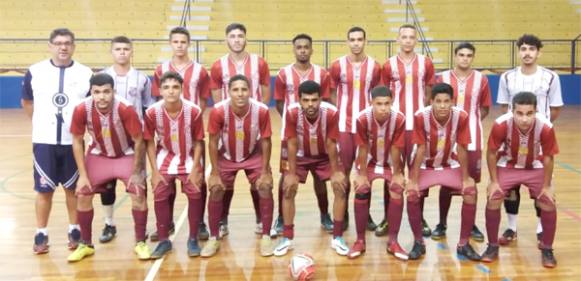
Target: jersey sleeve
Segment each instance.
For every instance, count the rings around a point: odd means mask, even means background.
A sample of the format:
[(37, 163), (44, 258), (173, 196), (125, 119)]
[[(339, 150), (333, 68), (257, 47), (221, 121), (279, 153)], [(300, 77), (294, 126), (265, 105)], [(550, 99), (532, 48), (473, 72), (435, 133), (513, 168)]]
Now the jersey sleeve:
[(495, 122), (492, 127), (489, 137), (487, 147), (488, 145), (488, 150), (494, 151), (498, 151), (504, 142), (507, 135), (507, 128), (505, 125), (501, 124)]
[(356, 119), (356, 127), (355, 142), (357, 146), (364, 145), (369, 145), (369, 143), (366, 123), (362, 122), (361, 118)]
[(395, 125), (392, 143), (394, 145), (400, 149), (404, 149), (405, 145), (405, 118), (403, 114), (398, 116), (402, 118), (397, 118)]
[(286, 83), (285, 84), (286, 79), (283, 71), (281, 69), (275, 79), (274, 95), (274, 99), (277, 101), (285, 101)]
[(422, 113), (417, 113), (414, 117), (414, 127), (412, 133), (412, 143), (415, 144), (422, 145), (426, 143), (426, 140), (424, 126), (424, 119)]
[(482, 74), (482, 78), (480, 92), (479, 97), (480, 95), (480, 107), (491, 107), (492, 103), (491, 98), (491, 92), (488, 80), (486, 76)]
[(223, 126), (224, 120), (224, 118), (222, 114), (220, 114), (219, 109), (215, 107), (210, 111), (210, 115), (208, 119), (208, 132), (210, 135), (214, 135), (219, 134)]
[(297, 125), (296, 114), (289, 110), (287, 110), (285, 116), (285, 127), (283, 139), (287, 140), (291, 138), (296, 138), (297, 134), (296, 129)]
[(204, 134), (203, 119), (201, 111), (201, 109), (197, 109), (199, 110), (192, 110), (192, 121), (193, 119), (191, 134), (192, 140), (200, 141), (204, 139)]
[(27, 71), (23, 79), (22, 83), (22, 87), (21, 98), (24, 100), (32, 100), (34, 99), (33, 94), (33, 92), (31, 84), (32, 76), (30, 71)]
[[(155, 103), (155, 98), (153, 97), (152, 88), (152, 84), (150, 80), (147, 76), (145, 76), (144, 81), (143, 90), (141, 94), (142, 102), (143, 107), (146, 108)], [(134, 110), (143, 110), (141, 109), (137, 109), (137, 108)]]
[(327, 126), (327, 137), (330, 139), (338, 141), (339, 137), (339, 129), (338, 124), (339, 122), (338, 111), (334, 111), (332, 112), (328, 112), (332, 114), (331, 115), (328, 121)]
[(124, 127), (126, 132), (133, 138), (138, 137), (142, 135), (142, 126), (136, 111), (137, 109), (132, 106), (127, 106), (120, 112), (120, 116)]
[(269, 86), (270, 84), (270, 73), (268, 63), (262, 58), (260, 58), (259, 63), (259, 69), (260, 81), (259, 83), (264, 86)]
[(467, 146), (471, 141), (469, 125), (469, 119), (468, 114), (462, 111), (460, 117), (457, 129), (458, 130), (457, 134), (457, 138), (456, 142), (461, 145)]
[(206, 69), (202, 66), (200, 73), (199, 81), (198, 85), (199, 85), (198, 89), (199, 93), (199, 97), (202, 99), (208, 100), (211, 96), (210, 83), (210, 77)]
[(382, 85), (382, 78), (381, 80), (382, 70), (381, 66), (379, 63), (375, 63), (373, 70), (372, 78), (370, 84), (370, 89), (372, 89), (379, 85)]
[(162, 74), (161, 65), (158, 65), (155, 70), (154, 73), (152, 80), (151, 93), (153, 97), (160, 97), (160, 92), (159, 90), (161, 85), (160, 84), (160, 79)]
[(431, 86), (435, 84), (435, 71), (434, 66), (431, 59), (430, 59), (426, 57), (425, 66), (424, 82), (426, 86)]
[(265, 109), (260, 111), (259, 122), (261, 139), (270, 138), (272, 134), (272, 133), (269, 110)]
[(153, 108), (149, 108), (144, 115), (144, 129), (143, 136), (145, 140), (153, 140), (155, 136), (155, 109)]
[(222, 76), (222, 69), (220, 64), (220, 60), (217, 60), (212, 66), (210, 72), (210, 89), (213, 90), (221, 89), (223, 85)]
[(330, 92), (331, 87), (330, 76), (328, 72), (322, 69), (321, 72), (321, 77), (320, 79), (321, 83), (320, 87), (321, 93), (321, 98), (324, 100), (329, 101), (331, 98), (331, 90)]
[(335, 62), (334, 62), (329, 70), (330, 80), (330, 88), (333, 89), (337, 89), (340, 83), (340, 74), (341, 70), (338, 61), (337, 61)]
[(82, 102), (80, 104), (76, 106), (73, 112), (72, 119), (70, 127), (70, 130), (71, 134), (79, 136), (83, 136), (85, 133), (87, 121), (87, 116), (85, 108), (85, 104), (86, 103)]
[(554, 127), (551, 127), (545, 126), (542, 131), (541, 134), (541, 141), (542, 151), (543, 155), (548, 155), (552, 156), (558, 154), (559, 150), (556, 138), (555, 133)]
[(390, 87), (391, 85), (392, 75), (391, 66), (389, 62), (389, 60), (387, 60), (384, 64), (382, 70), (382, 76), (381, 74), (382, 84), (385, 85), (387, 87), (392, 88)]
[(510, 96), (508, 88), (507, 79), (507, 73), (503, 73), (505, 74), (502, 74), (499, 80), (498, 94), (497, 99), (497, 103), (500, 104), (504, 104), (508, 105), (510, 102)]
[(559, 77), (557, 74), (553, 74), (553, 77), (549, 87), (549, 106), (552, 107), (560, 107), (564, 105), (562, 98), (561, 86)]

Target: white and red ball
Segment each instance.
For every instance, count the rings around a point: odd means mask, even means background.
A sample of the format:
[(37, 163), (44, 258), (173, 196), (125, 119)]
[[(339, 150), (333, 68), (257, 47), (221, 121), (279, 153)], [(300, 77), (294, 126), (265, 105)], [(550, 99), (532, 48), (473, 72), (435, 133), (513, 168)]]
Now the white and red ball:
[(292, 257), (290, 261), (289, 268), (289, 274), (293, 280), (302, 281), (311, 280), (315, 273), (315, 268), (314, 259), (309, 254), (305, 253), (300, 253), (302, 254), (297, 254)]

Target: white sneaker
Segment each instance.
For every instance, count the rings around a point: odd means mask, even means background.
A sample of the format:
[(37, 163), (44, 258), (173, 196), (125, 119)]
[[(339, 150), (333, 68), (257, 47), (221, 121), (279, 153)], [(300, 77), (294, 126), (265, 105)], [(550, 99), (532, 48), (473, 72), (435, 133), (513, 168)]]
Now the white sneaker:
[(259, 223), (257, 223), (256, 226), (255, 233), (258, 234), (262, 234), (263, 230), (263, 226), (261, 222)]
[(219, 229), (219, 237), (222, 238), (227, 235), (229, 234), (229, 232), (228, 225), (226, 224), (220, 224)]
[(340, 236), (333, 239), (332, 238), (331, 244), (331, 248), (334, 249), (335, 249), (336, 253), (342, 256), (346, 256), (347, 255), (349, 251), (349, 247), (348, 246), (344, 240), (343, 237)]
[(290, 249), (291, 251), (294, 247), (293, 246), (293, 241), (285, 237), (283, 237), (274, 250), (274, 255), (277, 256), (283, 256), (287, 254)]
[(278, 233), (275, 228), (273, 224), (273, 227), (271, 227), (270, 236), (270, 237), (274, 239), (275, 238), (277, 238), (278, 234)]

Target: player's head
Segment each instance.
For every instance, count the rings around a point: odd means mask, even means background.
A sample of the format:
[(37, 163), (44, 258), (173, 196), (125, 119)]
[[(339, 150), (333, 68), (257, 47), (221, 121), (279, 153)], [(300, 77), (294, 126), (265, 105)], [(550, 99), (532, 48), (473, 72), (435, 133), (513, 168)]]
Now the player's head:
[(320, 90), (321, 90), (320, 86), (316, 81), (309, 80), (302, 82), (299, 86), (298, 90), (299, 94), (299, 102), (305, 114), (308, 119), (316, 119), (318, 114), (321, 101)]
[(392, 92), (388, 87), (384, 86), (377, 86), (371, 90), (371, 96), (372, 100), (371, 103), (374, 116), (378, 121), (382, 121), (386, 120), (389, 115), (391, 111), (392, 101)]
[(475, 55), (475, 48), (471, 43), (467, 42), (463, 42), (458, 45), (454, 50), (454, 56), (455, 66), (460, 69), (465, 70), (470, 69)]
[(228, 83), (228, 93), (231, 100), (231, 105), (237, 108), (242, 108), (246, 107), (249, 103), (250, 95), (250, 85), (249, 81), (246, 76), (239, 74), (231, 77)]
[(92, 98), (93, 96), (94, 103), (97, 109), (102, 112), (107, 112), (111, 110), (113, 103), (115, 93), (114, 86), (114, 80), (109, 74), (103, 73), (97, 73), (90, 78), (90, 91)]
[(66, 28), (59, 28), (52, 31), (49, 37), (49, 50), (51, 53), (53, 62), (57, 64), (70, 63), (73, 54), (75, 49), (75, 37), (73, 32)]
[(240, 53), (244, 52), (246, 45), (246, 28), (243, 24), (239, 23), (232, 23), (226, 27), (225, 31), (227, 43), (229, 50), (234, 53)]
[(530, 66), (535, 65), (537, 61), (541, 54), (540, 50), (543, 46), (543, 45), (540, 39), (534, 35), (530, 34), (525, 34), (519, 38), (516, 43), (519, 52), (519, 56), (521, 60), (521, 64)]
[(297, 62), (302, 63), (306, 63), (310, 62), (310, 59), (313, 52), (312, 45), (312, 39), (309, 35), (305, 34), (298, 34), (292, 39), (293, 44), (293, 48), (295, 56)]
[(183, 78), (177, 72), (171, 71), (166, 71), (160, 78), (160, 87), (159, 91), (165, 103), (177, 103), (181, 101), (180, 98), (182, 92)]
[(175, 27), (170, 31), (169, 38), (171, 48), (173, 52), (173, 56), (180, 57), (184, 57), (188, 55), (188, 49), (190, 45), (190, 34), (188, 30), (184, 27)]
[(534, 123), (536, 112), (537, 102), (537, 98), (533, 93), (529, 92), (519, 92), (513, 97), (512, 102), (512, 111), (515, 122), (520, 130), (524, 132), (528, 131)]
[(132, 41), (128, 37), (124, 36), (116, 36), (111, 41), (111, 53), (115, 64), (120, 65), (125, 65), (129, 64), (132, 56)]
[(453, 105), (453, 95), (454, 91), (452, 87), (448, 84), (444, 83), (438, 83), (432, 87), (431, 92), (431, 102), (432, 108), (434, 115), (438, 120), (447, 119), (450, 114), (451, 108)]
[(409, 24), (405, 24), (399, 27), (397, 41), (400, 46), (400, 48), (401, 52), (406, 53), (410, 53), (414, 52), (414, 49), (417, 43), (417, 36), (416, 27), (413, 25)]
[(364, 53), (364, 50), (366, 42), (366, 33), (364, 29), (360, 27), (356, 26), (351, 28), (350, 28), (347, 33), (347, 42), (351, 52), (354, 55), (359, 55)]

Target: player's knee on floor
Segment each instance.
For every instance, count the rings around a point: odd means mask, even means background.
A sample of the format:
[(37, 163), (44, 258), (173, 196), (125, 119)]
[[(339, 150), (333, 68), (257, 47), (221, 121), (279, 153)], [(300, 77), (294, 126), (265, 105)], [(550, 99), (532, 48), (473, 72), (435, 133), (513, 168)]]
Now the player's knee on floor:
[(556, 208), (554, 201), (545, 194), (544, 193), (541, 197), (536, 199), (536, 205), (542, 210), (540, 211), (550, 212), (554, 211)]

